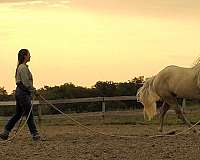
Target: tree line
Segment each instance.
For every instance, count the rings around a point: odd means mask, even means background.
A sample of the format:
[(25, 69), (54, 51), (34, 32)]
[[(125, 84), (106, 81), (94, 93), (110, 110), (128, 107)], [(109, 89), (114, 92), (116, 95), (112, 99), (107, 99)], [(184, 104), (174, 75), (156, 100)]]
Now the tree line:
[[(141, 77), (136, 77), (126, 82), (122, 82), (104, 81), (100, 81), (96, 82), (96, 84), (90, 88), (80, 86), (76, 86), (72, 83), (65, 83), (59, 86), (54, 86), (52, 87), (48, 86), (44, 86), (44, 87), (37, 90), (38, 93), (42, 95), (47, 99), (51, 99), (72, 98), (83, 98), (103, 96), (105, 97), (116, 96), (135, 96), (137, 92), (138, 88), (140, 88), (144, 82), (144, 76), (139, 76)], [(13, 100), (14, 100), (15, 89), (10, 95), (7, 91), (6, 91), (4, 87), (0, 87), (0, 101)]]
[[(47, 99), (50, 100), (62, 99), (75, 98), (79, 98), (100, 97), (125, 96), (135, 96), (137, 92), (138, 89), (143, 85), (144, 81), (144, 76), (139, 76), (141, 77), (135, 77), (132, 79), (125, 82), (102, 81), (98, 81), (95, 85), (90, 88), (79, 86), (77, 86), (72, 83), (65, 83), (59, 86), (44, 86), (44, 87), (37, 90), (37, 92)], [(97, 103), (84, 103), (80, 104), (65, 104), (61, 106), (68, 106), (63, 108), (65, 110), (71, 112), (79, 112), (96, 111), (101, 110), (101, 105)], [(118, 107), (118, 109), (123, 109), (132, 106), (136, 107), (135, 106), (135, 102), (123, 101), (125, 102), (108, 102), (107, 107), (108, 110), (112, 110), (114, 108)], [(14, 96), (15, 94), (15, 90), (10, 94), (8, 94), (4, 87), (0, 87), (0, 101), (2, 101), (15, 100)], [(44, 111), (44, 112), (52, 114), (57, 112), (51, 109), (47, 108)], [(8, 111), (8, 114), (13, 111)]]

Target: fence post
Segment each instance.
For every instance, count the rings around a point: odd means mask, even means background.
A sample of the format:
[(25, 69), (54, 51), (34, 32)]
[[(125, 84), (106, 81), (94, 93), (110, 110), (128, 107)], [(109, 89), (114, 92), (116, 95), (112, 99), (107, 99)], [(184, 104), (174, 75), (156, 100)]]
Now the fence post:
[(41, 109), (42, 105), (41, 107), (41, 101), (39, 101), (38, 108), (38, 120), (39, 126), (41, 129), (42, 116), (42, 107)]
[(104, 98), (103, 96), (102, 107), (102, 116), (104, 119), (105, 115), (106, 108)]

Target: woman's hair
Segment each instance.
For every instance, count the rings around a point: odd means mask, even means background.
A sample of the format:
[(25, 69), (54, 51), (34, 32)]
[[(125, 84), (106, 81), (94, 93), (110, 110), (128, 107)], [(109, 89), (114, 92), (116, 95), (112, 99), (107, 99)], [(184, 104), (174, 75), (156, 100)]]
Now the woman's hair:
[(16, 69), (15, 76), (15, 78), (17, 74), (17, 70), (20, 64), (24, 63), (25, 57), (25, 55), (27, 55), (29, 51), (27, 50), (29, 49), (20, 49), (18, 53), (18, 61)]

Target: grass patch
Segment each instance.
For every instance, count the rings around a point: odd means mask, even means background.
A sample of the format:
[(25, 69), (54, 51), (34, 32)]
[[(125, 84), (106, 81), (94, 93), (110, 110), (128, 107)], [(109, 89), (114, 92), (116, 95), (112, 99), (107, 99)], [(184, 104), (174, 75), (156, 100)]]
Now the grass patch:
[[(148, 125), (152, 124), (155, 125), (159, 125), (159, 118), (157, 117), (150, 121), (146, 120), (144, 120), (143, 113), (141, 112), (137, 112), (131, 111), (133, 112), (118, 112), (106, 113), (104, 118), (99, 114), (92, 116), (91, 117), (92, 113), (88, 113), (88, 117), (87, 115), (82, 116), (80, 113), (76, 118), (76, 116), (72, 117), (79, 122), (83, 124), (88, 126), (93, 125), (138, 125), (136, 124), (144, 125)], [(42, 120), (41, 125), (46, 126), (56, 126), (69, 125), (71, 126), (78, 125), (68, 118), (63, 116), (57, 116), (53, 115), (55, 116), (43, 117)], [(170, 112), (168, 113), (167, 113), (164, 121), (164, 125), (172, 125), (183, 124), (182, 120), (178, 119), (176, 114)], [(200, 112), (190, 112), (186, 114), (186, 116), (191, 123), (194, 124), (198, 121), (200, 120)], [(7, 118), (1, 118), (0, 121), (0, 126), (4, 127), (8, 120)], [(38, 126), (38, 120), (36, 116), (35, 120)]]

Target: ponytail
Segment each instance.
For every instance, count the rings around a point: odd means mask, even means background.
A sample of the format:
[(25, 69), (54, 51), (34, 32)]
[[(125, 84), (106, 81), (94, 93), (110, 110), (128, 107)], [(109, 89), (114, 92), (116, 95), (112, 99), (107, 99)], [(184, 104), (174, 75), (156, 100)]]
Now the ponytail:
[(29, 53), (28, 49), (21, 49), (18, 53), (18, 61), (15, 74), (15, 78), (17, 75), (17, 70), (20, 64), (24, 63), (24, 61), (25, 57), (23, 56), (27, 55), (28, 51)]

